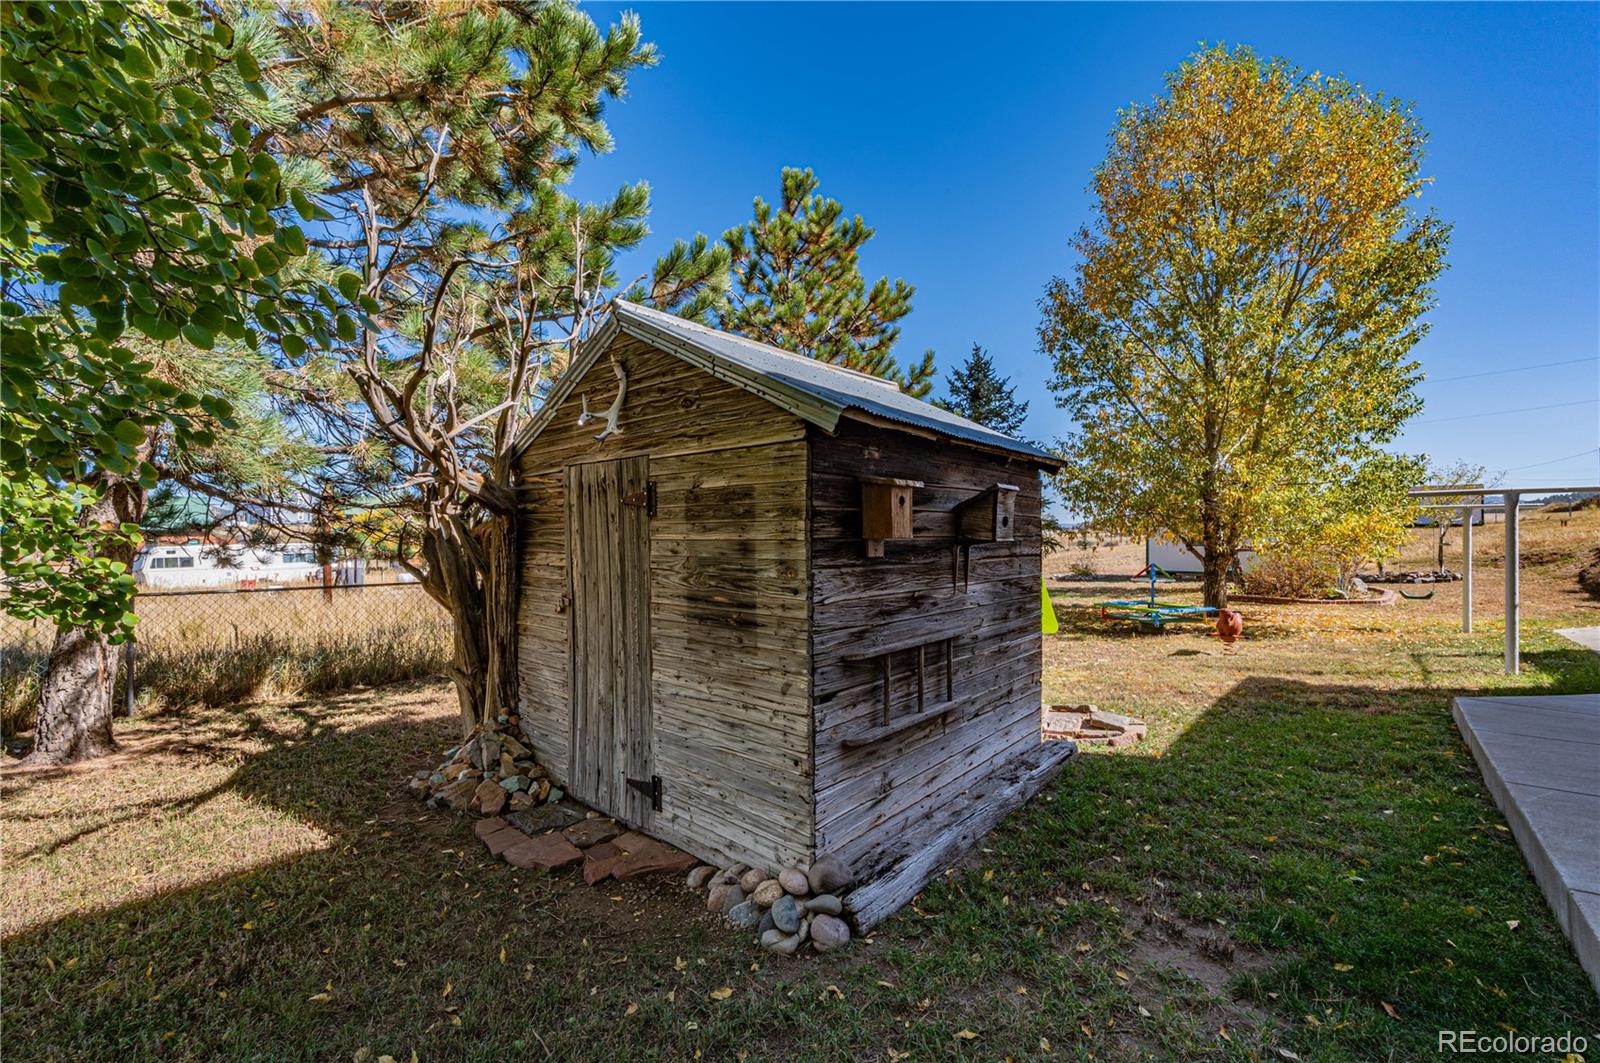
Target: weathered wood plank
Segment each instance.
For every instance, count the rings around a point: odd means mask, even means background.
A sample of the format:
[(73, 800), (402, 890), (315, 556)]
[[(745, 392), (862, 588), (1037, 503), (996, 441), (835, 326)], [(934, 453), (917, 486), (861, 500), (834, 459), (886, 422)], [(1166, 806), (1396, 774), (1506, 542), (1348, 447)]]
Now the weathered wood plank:
[[(1037, 470), (1027, 462), (955, 446), (939, 446), (875, 427), (845, 424), (833, 439), (813, 431), (811, 462), (812, 682), (817, 850), (837, 852), (861, 872), (872, 871), (926, 845), (942, 813), (969, 808), (979, 787), (1039, 742), (1041, 645), (1038, 631), (1039, 529)], [(874, 662), (859, 659), (876, 651), (942, 639), (953, 635), (950, 682), (956, 707), (943, 722), (913, 725), (874, 744), (848, 749), (844, 743), (882, 719), (882, 678)], [(860, 547), (859, 478), (873, 475), (917, 478), (925, 484), (915, 492), (912, 542), (890, 544), (883, 560), (864, 558)], [(974, 546), (962, 557), (951, 552), (960, 535), (959, 506), (998, 483), (1017, 484), (1013, 540)], [(895, 656), (890, 687), (891, 724), (915, 718), (916, 699), (946, 689), (942, 646), (924, 651), (927, 673), (918, 687), (914, 648)]]
[(865, 933), (910, 901), (935, 874), (955, 861), (1010, 814), (1047, 785), (1075, 753), (1069, 742), (1052, 742), (1016, 758), (991, 775), (964, 800), (947, 806), (947, 815), (931, 823), (920, 845), (880, 876), (856, 888), (846, 897), (846, 910), (858, 933)]

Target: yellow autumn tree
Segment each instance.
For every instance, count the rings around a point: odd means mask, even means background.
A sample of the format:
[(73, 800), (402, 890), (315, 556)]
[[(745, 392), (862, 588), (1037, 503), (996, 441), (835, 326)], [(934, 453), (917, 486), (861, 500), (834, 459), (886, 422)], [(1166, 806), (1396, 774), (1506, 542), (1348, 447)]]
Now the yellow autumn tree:
[[(1106, 159), (1094, 174), (1095, 218), (1073, 240), (1081, 261), (1072, 277), (1052, 280), (1041, 303), (1040, 347), (1053, 360), (1052, 390), (1078, 426), (1061, 444), (1069, 464), (1061, 482), (1066, 503), (1097, 526), (1139, 535), (1165, 529), (1205, 558), (1206, 603), (1226, 605), (1226, 576), (1240, 548), (1255, 537), (1278, 539), (1292, 522), (1296, 540), (1315, 539), (1316, 521), (1325, 520), (1329, 535), (1348, 535), (1353, 515), (1326, 500), (1359, 498), (1385, 520), (1404, 509), (1404, 487), (1421, 477), (1421, 460), (1399, 459), (1382, 448), (1421, 407), (1411, 349), (1424, 333), (1450, 230), (1437, 217), (1410, 208), (1427, 183), (1420, 170), (1425, 136), (1409, 107), (1345, 80), (1302, 71), (1242, 48), (1215, 47), (1196, 54), (1168, 77), (1165, 94), (1120, 112)], [(1359, 480), (1361, 491), (1338, 490)]]

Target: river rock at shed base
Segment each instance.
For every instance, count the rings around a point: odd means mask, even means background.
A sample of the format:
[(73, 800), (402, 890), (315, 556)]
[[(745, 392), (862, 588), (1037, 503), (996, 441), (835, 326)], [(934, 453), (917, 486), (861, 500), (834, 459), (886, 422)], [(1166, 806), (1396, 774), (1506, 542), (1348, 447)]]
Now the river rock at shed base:
[(811, 919), (810, 930), (812, 948), (819, 953), (827, 952), (848, 944), (850, 937), (850, 928), (843, 920), (829, 914), (817, 914)]
[(806, 875), (812, 893), (820, 894), (841, 892), (853, 882), (853, 875), (848, 866), (836, 856), (828, 854), (818, 858)]

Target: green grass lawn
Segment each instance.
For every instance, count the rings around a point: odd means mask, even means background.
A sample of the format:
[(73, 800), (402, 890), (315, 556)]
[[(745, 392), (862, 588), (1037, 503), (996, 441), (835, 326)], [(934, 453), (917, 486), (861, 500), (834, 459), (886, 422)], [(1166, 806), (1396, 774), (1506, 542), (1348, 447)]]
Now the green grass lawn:
[(1600, 659), (1549, 634), (1594, 613), (1530, 620), (1524, 676), (1500, 676), (1498, 630), (1465, 637), (1429, 613), (1251, 613), (1247, 642), (1232, 656), (1198, 632), (1154, 637), (1107, 632), (1082, 603), (1105, 592), (1091, 586), (1056, 596), (1066, 622), (1047, 650), (1046, 695), (1146, 716), (1151, 739), (1125, 752), (1090, 752), (903, 912), (841, 954), (774, 959), (704, 914), (675, 878), (588, 889), (570, 874), (552, 879), (489, 861), (464, 819), (426, 811), (403, 791), (403, 779), (448, 744), (454, 711), (448, 691), (436, 685), (142, 721), (122, 729), (129, 748), (114, 766), (4, 779), (4, 1028), (7, 1059), (294, 1058), (671, 1059), (1190, 1058), (1373, 1060), (1433, 1058), (1438, 1028), (1600, 1035), (1600, 1007), (1524, 864), (1448, 715), (1453, 693), (1600, 691)]

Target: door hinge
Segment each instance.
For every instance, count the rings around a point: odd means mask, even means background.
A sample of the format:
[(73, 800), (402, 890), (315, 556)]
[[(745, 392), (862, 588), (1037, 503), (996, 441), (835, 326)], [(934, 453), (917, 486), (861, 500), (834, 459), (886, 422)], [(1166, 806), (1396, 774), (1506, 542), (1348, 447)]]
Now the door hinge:
[(635, 507), (643, 507), (648, 517), (654, 517), (657, 512), (657, 493), (655, 481), (648, 481), (642, 490), (629, 493), (623, 496), (622, 500), (623, 504)]
[(662, 781), (659, 775), (652, 775), (648, 780), (628, 778), (625, 780), (628, 787), (648, 795), (650, 799), (652, 809), (658, 812), (662, 810)]

